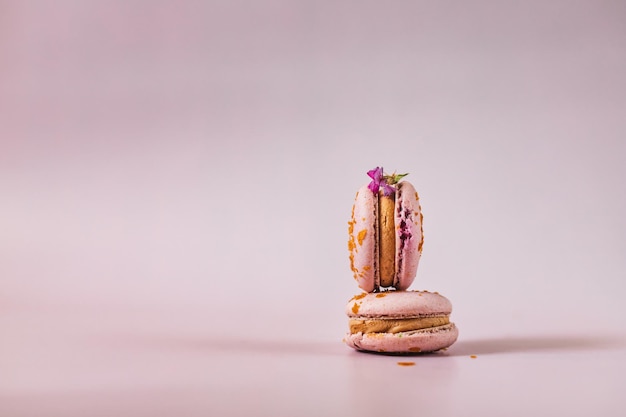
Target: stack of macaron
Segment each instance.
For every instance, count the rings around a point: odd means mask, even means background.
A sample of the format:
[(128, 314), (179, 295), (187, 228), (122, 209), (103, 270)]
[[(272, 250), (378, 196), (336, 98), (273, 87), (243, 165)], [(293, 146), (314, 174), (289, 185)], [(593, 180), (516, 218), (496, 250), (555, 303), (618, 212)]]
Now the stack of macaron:
[(364, 292), (353, 297), (346, 306), (346, 313), (349, 318), (349, 332), (344, 340), (348, 346), (361, 351), (400, 353), (432, 352), (452, 345), (458, 337), (458, 329), (449, 319), (452, 308), (449, 300), (435, 292), (408, 290), (415, 278), (423, 246), (422, 216), (418, 193), (410, 182), (402, 180), (407, 174), (396, 174), (386, 175), (380, 166), (368, 172), (371, 182), (359, 189), (356, 195), (348, 228), (349, 235), (348, 246), (350, 254), (350, 265), (357, 284)]

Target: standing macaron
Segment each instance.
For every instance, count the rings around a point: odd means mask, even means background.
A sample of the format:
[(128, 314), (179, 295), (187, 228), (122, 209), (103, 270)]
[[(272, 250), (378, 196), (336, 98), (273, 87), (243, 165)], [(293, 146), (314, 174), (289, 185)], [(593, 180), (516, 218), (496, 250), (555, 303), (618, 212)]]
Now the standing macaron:
[(406, 174), (385, 175), (382, 168), (378, 167), (368, 172), (372, 181), (359, 189), (356, 195), (349, 224), (349, 239), (348, 243), (351, 269), (359, 287), (368, 292), (377, 291), (382, 288), (391, 288), (399, 290), (406, 290), (415, 278), (423, 244), (422, 217), (418, 194), (412, 184), (407, 181), (400, 181)]

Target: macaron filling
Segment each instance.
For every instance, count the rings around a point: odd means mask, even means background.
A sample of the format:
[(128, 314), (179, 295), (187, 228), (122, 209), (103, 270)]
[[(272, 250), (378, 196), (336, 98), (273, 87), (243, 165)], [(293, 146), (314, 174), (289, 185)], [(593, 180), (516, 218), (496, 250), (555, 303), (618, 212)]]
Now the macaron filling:
[(354, 318), (349, 320), (350, 334), (361, 333), (397, 333), (425, 329), (449, 324), (449, 316), (445, 315), (439, 315), (439, 316), (408, 318), (383, 319), (379, 318)]
[(379, 258), (379, 269), (380, 287), (393, 287), (396, 276), (396, 267), (395, 263), (396, 253), (396, 238), (394, 217), (395, 201), (395, 195), (393, 194), (388, 196), (384, 195), (381, 190), (378, 196), (378, 226), (379, 234), (378, 238)]

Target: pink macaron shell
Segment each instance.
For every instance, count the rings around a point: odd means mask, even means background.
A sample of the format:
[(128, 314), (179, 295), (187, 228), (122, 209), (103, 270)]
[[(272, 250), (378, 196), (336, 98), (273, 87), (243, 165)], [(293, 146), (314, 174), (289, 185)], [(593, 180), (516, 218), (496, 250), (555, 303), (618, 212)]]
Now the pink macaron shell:
[(422, 217), (418, 194), (412, 184), (406, 181), (399, 183), (396, 198), (395, 209), (396, 245), (396, 256), (395, 260), (396, 266), (395, 288), (399, 290), (406, 290), (411, 285), (415, 278), (421, 254), (422, 242)]
[(408, 332), (395, 333), (371, 333), (365, 334), (361, 333), (351, 334), (347, 335), (344, 340), (347, 345), (357, 350), (364, 351), (394, 353), (418, 353), (431, 352), (446, 348), (453, 344), (458, 339), (458, 330), (454, 324), (451, 323), (446, 325), (425, 329)]
[(447, 298), (437, 293), (425, 291), (386, 291), (388, 292), (361, 294), (353, 297), (347, 304), (345, 310), (347, 316), (351, 318), (403, 318), (418, 317), (436, 315), (449, 315), (452, 311), (452, 304)]
[(358, 286), (366, 292), (370, 292), (379, 287), (379, 281), (377, 275), (378, 261), (377, 244), (376, 221), (378, 198), (366, 185), (359, 189), (355, 197), (349, 231), (349, 247), (352, 271)]

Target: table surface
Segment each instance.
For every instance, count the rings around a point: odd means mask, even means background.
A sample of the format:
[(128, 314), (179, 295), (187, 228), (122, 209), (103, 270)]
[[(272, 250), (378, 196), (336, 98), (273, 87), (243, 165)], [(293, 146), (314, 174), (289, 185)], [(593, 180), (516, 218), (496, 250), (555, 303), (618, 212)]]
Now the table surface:
[[(404, 2), (288, 0), (246, 1), (4, 1), (0, 2), (0, 416), (327, 416), (622, 416), (626, 414), (626, 302), (626, 194), (623, 180), (626, 176), (626, 10), (622, 2), (574, 0)], [(436, 291), (451, 299), (460, 339), (445, 352), (405, 357), (354, 352), (341, 342), (347, 327), (344, 305), (358, 290), (350, 273), (346, 242), (350, 209), (356, 189), (370, 181), (365, 172), (377, 166), (405, 173), (419, 192), (424, 218), (425, 248), (412, 289)]]
[(353, 416), (406, 415), (451, 416), (496, 415), (524, 416), (531, 414), (585, 416), (589, 415), (620, 416), (626, 403), (622, 393), (626, 377), (626, 339), (624, 334), (594, 334), (593, 330), (566, 335), (551, 334), (541, 330), (525, 335), (495, 335), (476, 337), (462, 333), (457, 343), (443, 352), (411, 356), (399, 356), (359, 353), (341, 344), (339, 334), (334, 340), (279, 337), (249, 337), (243, 332), (238, 336), (216, 338), (208, 331), (182, 330), (152, 323), (160, 318), (155, 314), (141, 318), (131, 314), (117, 317), (109, 311), (108, 317), (76, 311), (60, 312), (5, 310), (0, 323), (3, 329), (0, 390), (2, 416), (61, 415), (65, 416), (154, 415), (217, 415), (230, 416), (253, 415), (332, 415)]

